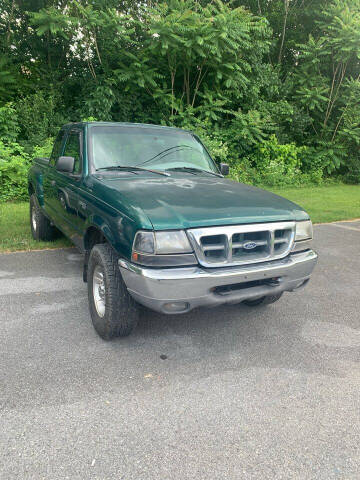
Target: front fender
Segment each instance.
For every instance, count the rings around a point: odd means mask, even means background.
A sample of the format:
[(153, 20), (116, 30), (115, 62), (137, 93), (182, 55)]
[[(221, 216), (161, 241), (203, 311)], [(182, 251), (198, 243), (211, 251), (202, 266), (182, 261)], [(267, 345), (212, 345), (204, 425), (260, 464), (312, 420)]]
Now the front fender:
[(93, 227), (100, 231), (109, 243), (114, 247), (115, 247), (116, 242), (114, 234), (108, 223), (102, 216), (94, 214), (91, 214), (87, 219), (85, 223), (85, 234), (91, 226), (92, 227)]
[[(108, 219), (104, 216), (97, 214), (92, 214), (87, 219), (85, 223), (85, 234), (91, 226), (100, 231), (107, 241), (121, 257), (130, 259), (131, 255), (132, 244), (136, 231), (135, 225), (127, 217), (120, 214), (116, 217), (112, 217)], [(84, 243), (84, 250), (86, 250), (85, 245), (85, 240)]]
[(32, 166), (28, 173), (28, 189), (29, 197), (33, 192), (36, 196), (39, 206), (44, 207), (44, 200), (43, 179), (43, 175), (40, 169), (36, 166)]

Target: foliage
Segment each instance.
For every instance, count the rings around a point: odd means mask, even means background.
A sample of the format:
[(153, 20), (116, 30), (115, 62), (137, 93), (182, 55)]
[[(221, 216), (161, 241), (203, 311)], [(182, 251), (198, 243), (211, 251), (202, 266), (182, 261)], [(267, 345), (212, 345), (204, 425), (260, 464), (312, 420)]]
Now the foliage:
[(21, 118), (21, 132), (20, 141), (29, 152), (32, 146), (39, 145), (43, 142), (50, 136), (55, 136), (60, 125), (66, 121), (64, 116), (59, 112), (60, 102), (58, 95), (51, 92), (49, 94), (39, 91), (19, 100), (16, 107), (17, 118)]
[(27, 185), (27, 172), (30, 165), (30, 161), (32, 157), (50, 156), (53, 142), (53, 138), (46, 139), (40, 146), (36, 146), (32, 149), (31, 154), (27, 153), (26, 149), (15, 141), (20, 129), (17, 113), (11, 104), (7, 104), (0, 108), (0, 201), (4, 201), (14, 199), (24, 199), (28, 196)]
[(16, 198), (26, 198), (27, 194), (27, 172), (29, 164), (29, 157), (21, 146), (16, 143), (10, 143), (6, 146), (0, 139), (0, 201)]
[(51, 154), (53, 146), (54, 141), (54, 137), (49, 137), (40, 145), (34, 147), (33, 151), (31, 156), (35, 158), (38, 157), (42, 157), (49, 158)]
[(299, 185), (310, 183), (319, 184), (323, 181), (322, 169), (307, 168), (305, 172), (301, 171), (302, 166), (305, 165), (310, 154), (309, 147), (304, 146), (298, 147), (293, 143), (287, 144), (279, 144), (275, 135), (272, 135), (268, 140), (257, 144), (252, 154), (244, 157), (242, 162), (235, 162), (231, 169), (231, 177), (239, 181), (250, 182), (259, 185), (276, 186)]
[(8, 60), (3, 56), (0, 60), (0, 98), (6, 100), (11, 98), (11, 94), (14, 92), (15, 88), (16, 78), (16, 74), (13, 72)]
[[(232, 97), (245, 97), (247, 89), (256, 75), (256, 64), (268, 50), (269, 41), (266, 20), (253, 16), (242, 7), (232, 8), (218, 1), (209, 3), (202, 7), (200, 3), (195, 3), (191, 0), (174, 0), (167, 3), (160, 3), (150, 11), (149, 22), (144, 26), (141, 18), (137, 23), (137, 27), (144, 29), (141, 43), (143, 47), (141, 56), (136, 56), (137, 61), (141, 60), (142, 67), (146, 66), (146, 76), (138, 79), (138, 86), (153, 89), (153, 95), (164, 101), (172, 117), (187, 107), (201, 107), (195, 112), (201, 117), (218, 121), (220, 113), (225, 113)], [(125, 65), (125, 71), (129, 71), (129, 80), (135, 79)]]
[[(61, 124), (88, 118), (104, 120), (167, 124), (192, 129), (201, 137), (217, 161), (228, 161), (234, 178), (251, 183), (277, 185), (327, 181), (339, 176), (348, 182), (360, 182), (360, 0), (234, 0), (230, 2), (219, 0), (180, 0), (132, 2), (128, 0), (38, 1), (0, 0), (0, 137), (3, 147), (12, 151), (14, 159), (2, 153), (1, 168), (14, 169), (20, 177), (20, 168), (10, 165), (12, 161), (28, 163), (29, 156), (49, 154), (50, 142)], [(12, 187), (19, 195), (23, 188)], [(1, 199), (10, 195), (1, 190)]]
[(18, 136), (20, 131), (20, 127), (16, 110), (11, 102), (4, 105), (5, 106), (0, 107), (0, 140), (12, 142), (15, 142)]

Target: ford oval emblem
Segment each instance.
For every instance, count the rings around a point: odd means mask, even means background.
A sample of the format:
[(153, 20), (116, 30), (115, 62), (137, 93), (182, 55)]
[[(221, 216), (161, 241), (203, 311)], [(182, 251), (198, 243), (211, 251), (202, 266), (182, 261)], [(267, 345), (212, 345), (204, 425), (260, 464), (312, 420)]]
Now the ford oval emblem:
[(243, 248), (247, 250), (251, 250), (255, 248), (256, 248), (257, 244), (254, 242), (247, 242), (243, 244)]

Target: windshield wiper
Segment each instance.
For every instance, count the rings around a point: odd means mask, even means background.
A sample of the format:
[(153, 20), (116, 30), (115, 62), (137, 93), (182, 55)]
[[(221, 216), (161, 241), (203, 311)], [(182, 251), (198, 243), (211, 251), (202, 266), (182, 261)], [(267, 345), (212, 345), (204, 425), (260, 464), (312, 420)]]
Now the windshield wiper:
[(107, 170), (118, 170), (131, 171), (136, 174), (136, 171), (145, 171), (165, 176), (169, 176), (169, 174), (165, 172), (157, 170), (149, 169), (136, 166), (127, 166), (116, 165), (112, 166), (97, 168), (96, 171)]
[(191, 173), (196, 174), (196, 172), (200, 172), (207, 173), (214, 176), (223, 177), (221, 174), (198, 168), (193, 167), (189, 167), (183, 166), (185, 167), (176, 167), (168, 168), (165, 170), (170, 171), (185, 171)]
[(178, 149), (188, 148), (197, 150), (193, 147), (188, 145), (182, 144), (180, 144), (166, 149), (160, 152), (154, 156), (147, 160), (143, 162), (138, 164), (139, 165), (143, 165), (150, 162), (155, 159), (164, 154), (167, 152), (170, 152), (171, 150)]

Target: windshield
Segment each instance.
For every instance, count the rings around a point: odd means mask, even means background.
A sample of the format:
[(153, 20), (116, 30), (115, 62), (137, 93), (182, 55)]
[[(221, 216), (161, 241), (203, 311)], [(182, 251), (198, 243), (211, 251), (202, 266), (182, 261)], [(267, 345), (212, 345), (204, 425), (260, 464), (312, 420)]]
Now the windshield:
[(149, 127), (105, 126), (92, 126), (90, 140), (90, 153), (94, 169), (102, 169), (115, 166), (152, 168), (158, 170), (192, 168), (218, 173), (217, 168), (202, 144), (193, 134), (183, 131)]

